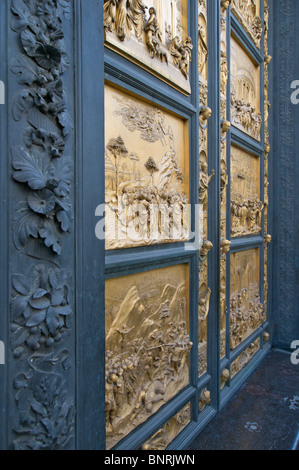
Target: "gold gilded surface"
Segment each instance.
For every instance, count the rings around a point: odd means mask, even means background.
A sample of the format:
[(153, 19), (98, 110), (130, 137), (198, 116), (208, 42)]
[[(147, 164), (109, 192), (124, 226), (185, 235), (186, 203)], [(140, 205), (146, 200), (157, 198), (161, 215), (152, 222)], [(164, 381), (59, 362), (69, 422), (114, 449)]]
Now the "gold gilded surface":
[(189, 80), (189, 71), (192, 58), (192, 51), (193, 47), (191, 39), (188, 35), (188, 0), (104, 0), (104, 14), (105, 44), (117, 52), (166, 81), (182, 92), (187, 94), (191, 92)]
[(167, 447), (178, 435), (191, 421), (190, 414), (190, 404), (189, 404), (183, 409), (169, 421), (167, 422), (165, 426), (158, 431), (152, 438), (142, 445), (142, 449), (147, 451), (152, 450), (166, 450)]
[(201, 77), (205, 80), (207, 80), (207, 64), (208, 58), (207, 35), (207, 26), (206, 11), (206, 7), (205, 3), (201, 3), (203, 4), (199, 4), (198, 28), (198, 61), (199, 73)]
[(198, 406), (200, 412), (204, 410), (209, 403), (211, 402), (211, 395), (210, 391), (206, 388), (201, 392), (199, 399), (199, 403)]
[(232, 124), (255, 139), (260, 141), (260, 134), (262, 119), (260, 109), (260, 85), (259, 68), (234, 38), (233, 36), (231, 39), (231, 114)]
[(241, 24), (245, 29), (258, 48), (260, 48), (262, 33), (262, 21), (260, 15), (260, 0), (232, 0), (231, 5), (232, 11), (237, 18)]
[(189, 151), (188, 122), (159, 108), (124, 93), (106, 84), (105, 91), (105, 182), (106, 216), (106, 249), (113, 249), (189, 240), (189, 216), (188, 212), (189, 194)]
[(257, 338), (255, 341), (250, 344), (250, 346), (243, 351), (238, 358), (233, 361), (231, 365), (231, 378), (232, 378), (239, 372), (250, 362), (253, 357), (258, 351), (260, 348), (260, 338)]
[(260, 200), (260, 158), (232, 145), (231, 152), (231, 236), (234, 237), (261, 233), (262, 216), (264, 205)]
[(106, 281), (105, 295), (106, 339), (106, 420), (107, 446), (110, 448), (153, 414), (189, 383), (189, 356), (192, 346), (189, 335), (189, 265), (181, 265), (159, 269)]
[(265, 321), (263, 305), (260, 300), (260, 290), (259, 285), (260, 281), (259, 274), (259, 248), (231, 254), (231, 287), (230, 310), (231, 349), (233, 349), (241, 343)]

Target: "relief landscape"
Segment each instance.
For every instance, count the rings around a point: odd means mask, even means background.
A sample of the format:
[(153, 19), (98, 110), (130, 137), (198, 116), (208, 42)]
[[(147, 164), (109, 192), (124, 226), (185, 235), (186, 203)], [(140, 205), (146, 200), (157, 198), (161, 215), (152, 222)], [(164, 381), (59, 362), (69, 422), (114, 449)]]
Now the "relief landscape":
[(185, 121), (137, 99), (129, 97), (110, 87), (106, 87), (106, 151), (105, 155), (106, 233), (106, 249), (112, 249), (188, 240), (189, 232), (188, 198), (189, 186), (188, 161), (188, 132)]
[(106, 281), (106, 427), (108, 448), (110, 448), (154, 413), (189, 383), (189, 357), (192, 346), (189, 335), (189, 265), (179, 265)]

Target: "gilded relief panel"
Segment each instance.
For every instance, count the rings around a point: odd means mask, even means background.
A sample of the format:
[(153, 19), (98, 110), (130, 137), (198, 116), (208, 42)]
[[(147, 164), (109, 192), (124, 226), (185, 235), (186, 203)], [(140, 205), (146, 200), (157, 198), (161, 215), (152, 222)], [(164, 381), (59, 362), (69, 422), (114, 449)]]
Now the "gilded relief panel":
[(106, 319), (106, 421), (107, 447), (111, 448), (172, 398), (183, 388), (189, 384), (189, 357), (192, 346), (189, 334), (189, 265), (184, 264), (132, 275), (106, 281), (105, 297), (106, 301), (105, 315)]
[(231, 290), (230, 309), (231, 349), (233, 349), (246, 339), (249, 335), (262, 325), (265, 320), (264, 313), (264, 307), (260, 300), (259, 257), (259, 248), (253, 249), (231, 254)]
[(269, 109), (271, 105), (268, 98), (269, 76), (269, 64), (272, 58), (268, 53), (268, 37), (269, 15), (269, 10), (268, 1), (265, 0), (265, 16), (264, 20), (265, 26), (264, 45), (265, 53), (265, 61), (264, 74), (265, 78), (264, 89), (264, 112), (265, 118), (264, 123), (265, 133), (264, 137), (265, 141), (264, 176), (264, 215), (265, 213), (264, 222), (265, 243), (264, 252), (264, 296), (265, 314), (267, 314), (268, 285), (268, 245), (271, 241), (271, 235), (268, 234), (268, 197), (269, 187), (268, 170), (269, 166), (268, 157), (270, 151), (269, 136), (269, 122), (268, 124)]
[(260, 0), (231, 0), (231, 5), (232, 11), (241, 24), (247, 32), (254, 43), (259, 49), (261, 44), (262, 30), (262, 20), (260, 16)]
[(105, 237), (107, 250), (188, 240), (189, 236), (189, 151), (188, 122), (155, 106), (107, 85), (105, 95), (105, 167), (106, 231)]
[(166, 450), (167, 447), (191, 421), (190, 412), (191, 408), (189, 403), (176, 415), (172, 419), (166, 423), (166, 425), (162, 428), (153, 436), (147, 442), (142, 445), (142, 449), (147, 451), (152, 450), (156, 451), (160, 450), (161, 451)]
[(232, 124), (255, 139), (260, 141), (260, 135), (262, 120), (260, 109), (260, 85), (259, 68), (234, 38), (233, 36), (231, 39), (231, 114)]
[(248, 364), (256, 353), (259, 351), (260, 347), (260, 338), (258, 338), (253, 342), (251, 343), (249, 347), (244, 350), (237, 359), (234, 360), (231, 364), (231, 379)]
[(189, 74), (193, 47), (191, 39), (188, 35), (188, 0), (104, 0), (104, 14), (105, 44), (109, 47), (156, 75), (161, 79), (166, 81), (187, 95), (191, 92), (189, 78)]
[(199, 331), (198, 342), (198, 375), (201, 376), (207, 371), (207, 329), (210, 304), (211, 290), (208, 285), (208, 254), (213, 246), (211, 242), (207, 239), (208, 192), (208, 189), (211, 181), (215, 174), (214, 170), (209, 168), (207, 142), (207, 130), (212, 111), (207, 105), (208, 86), (207, 81), (207, 63), (208, 59), (207, 36), (207, 4), (206, 0), (198, 0), (198, 44), (199, 88), (199, 105), (200, 109), (199, 116), (199, 198), (200, 210), (203, 222), (202, 227), (202, 232), (203, 242), (199, 252), (199, 290), (198, 313), (198, 327)]
[(259, 234), (261, 230), (263, 209), (264, 205), (260, 200), (260, 161), (259, 157), (253, 155), (237, 147), (232, 146), (231, 151), (231, 236), (236, 237), (248, 235)]
[(221, 126), (220, 144), (221, 154), (220, 173), (221, 171), (221, 196), (220, 200), (221, 206), (221, 223), (220, 227), (221, 239), (220, 279), (220, 356), (222, 359), (225, 355), (226, 347), (226, 259), (230, 248), (231, 242), (226, 239), (227, 229), (227, 188), (228, 184), (227, 161), (227, 136), (230, 129), (230, 122), (226, 120), (227, 114), (227, 87), (229, 72), (227, 58), (227, 12), (230, 2), (227, 0), (221, 0), (221, 11), (220, 20), (221, 42), (220, 73), (220, 99), (221, 106), (220, 110)]

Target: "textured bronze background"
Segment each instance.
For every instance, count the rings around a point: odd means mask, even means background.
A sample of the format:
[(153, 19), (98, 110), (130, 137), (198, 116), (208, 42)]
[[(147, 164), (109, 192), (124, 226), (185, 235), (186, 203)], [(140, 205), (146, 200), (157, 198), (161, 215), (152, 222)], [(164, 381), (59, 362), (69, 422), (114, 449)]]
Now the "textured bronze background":
[(159, 409), (189, 383), (189, 355), (192, 345), (189, 338), (189, 266), (184, 264), (106, 281), (106, 404), (107, 444), (110, 449), (122, 438)]

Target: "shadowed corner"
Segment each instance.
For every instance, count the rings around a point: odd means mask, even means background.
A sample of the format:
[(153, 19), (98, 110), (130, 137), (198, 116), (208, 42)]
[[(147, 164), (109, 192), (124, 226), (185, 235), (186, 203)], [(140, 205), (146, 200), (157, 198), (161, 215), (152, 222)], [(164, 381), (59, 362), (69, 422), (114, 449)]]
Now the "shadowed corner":
[(0, 342), (0, 365), (5, 365), (5, 346), (3, 342), (1, 340)]

